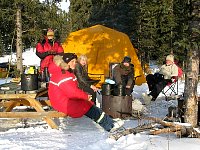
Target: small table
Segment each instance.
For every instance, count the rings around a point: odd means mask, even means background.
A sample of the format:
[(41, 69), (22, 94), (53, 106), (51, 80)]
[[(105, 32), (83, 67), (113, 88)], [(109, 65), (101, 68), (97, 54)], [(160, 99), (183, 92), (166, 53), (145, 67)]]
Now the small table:
[[(67, 115), (63, 113), (55, 111), (51, 111), (45, 110), (44, 111), (43, 106), (51, 106), (50, 101), (48, 100), (38, 100), (36, 99), (49, 91), (46, 89), (42, 89), (35, 91), (24, 91), (20, 90), (20, 86), (15, 83), (12, 83), (11, 85), (11, 89), (9, 90), (1, 90), (0, 93), (0, 107), (6, 108), (2, 111), (4, 112), (0, 112), (0, 118), (41, 118), (45, 121), (46, 121), (48, 125), (52, 128), (56, 129), (59, 127), (58, 126), (53, 119), (55, 116), (55, 118), (62, 117), (66, 117)], [(14, 112), (12, 111), (15, 106), (30, 106), (34, 108), (35, 110), (35, 112), (29, 112), (25, 111), (21, 112)], [(4, 87), (7, 85), (3, 84), (5, 85), (0, 85), (0, 87)], [(12, 88), (15, 87), (14, 89)]]

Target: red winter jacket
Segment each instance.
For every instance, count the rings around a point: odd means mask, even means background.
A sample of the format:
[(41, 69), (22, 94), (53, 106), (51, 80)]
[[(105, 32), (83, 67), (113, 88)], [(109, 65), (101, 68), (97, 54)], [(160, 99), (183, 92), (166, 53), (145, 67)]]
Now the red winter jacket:
[[(55, 41), (52, 43), (52, 47), (51, 44), (49, 42), (47, 38), (45, 38), (42, 42), (37, 44), (36, 47), (36, 55), (41, 59), (40, 70), (43, 71), (44, 69), (44, 67), (48, 67), (53, 61), (53, 59), (54, 55), (59, 53), (63, 53), (64, 50), (63, 49), (59, 42)], [(54, 54), (47, 53), (50, 51), (54, 51)]]
[(70, 117), (77, 118), (81, 117), (85, 114), (86, 114), (93, 104), (93, 102), (92, 101), (88, 101), (88, 94), (78, 88), (77, 82), (76, 78), (74, 74), (67, 71), (64, 75), (61, 71), (61, 68), (59, 67), (53, 62), (49, 67), (49, 72), (51, 75), (48, 92), (51, 104), (54, 109), (60, 112), (62, 112), (70, 116)]

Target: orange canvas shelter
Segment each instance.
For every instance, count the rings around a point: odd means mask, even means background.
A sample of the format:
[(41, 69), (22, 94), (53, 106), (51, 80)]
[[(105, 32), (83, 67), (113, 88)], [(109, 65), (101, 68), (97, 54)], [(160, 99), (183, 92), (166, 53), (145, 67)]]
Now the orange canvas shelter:
[(76, 53), (79, 57), (81, 54), (85, 54), (88, 58), (88, 73), (91, 74), (95, 74), (97, 75), (102, 74), (104, 77), (101, 82), (104, 82), (104, 79), (109, 76), (109, 64), (112, 63), (118, 63), (122, 61), (125, 55), (126, 56), (130, 56), (134, 65), (135, 71), (135, 76), (139, 76), (136, 80), (136, 85), (140, 85), (145, 82), (146, 82), (144, 74), (141, 65), (140, 61), (139, 61), (136, 53), (136, 49), (134, 48), (127, 35), (123, 33), (109, 28), (101, 25), (96, 25), (94, 26), (70, 33), (63, 44), (64, 52), (69, 52)]

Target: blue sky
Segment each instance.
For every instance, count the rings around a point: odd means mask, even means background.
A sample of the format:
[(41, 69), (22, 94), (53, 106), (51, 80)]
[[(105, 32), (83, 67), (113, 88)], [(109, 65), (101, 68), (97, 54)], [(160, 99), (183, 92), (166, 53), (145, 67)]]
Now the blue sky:
[[(70, 3), (69, 0), (63, 0), (60, 2), (60, 6), (59, 7), (63, 10), (67, 11), (68, 13)], [(42, 2), (46, 0), (40, 0)], [(67, 1), (67, 2), (66, 3), (66, 1)]]

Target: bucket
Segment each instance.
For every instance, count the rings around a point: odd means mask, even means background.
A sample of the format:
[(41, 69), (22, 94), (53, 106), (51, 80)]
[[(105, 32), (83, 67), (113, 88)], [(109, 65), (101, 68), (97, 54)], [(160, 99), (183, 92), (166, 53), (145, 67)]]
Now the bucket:
[(112, 84), (107, 83), (103, 83), (102, 86), (102, 95), (113, 95), (113, 91), (114, 85)]
[(113, 118), (123, 118), (130, 117), (132, 114), (132, 97), (130, 96), (115, 96), (109, 95), (111, 96), (103, 95), (102, 98), (102, 110), (107, 114)]
[(38, 90), (38, 74), (22, 74), (21, 77), (21, 89), (25, 91), (29, 91)]

